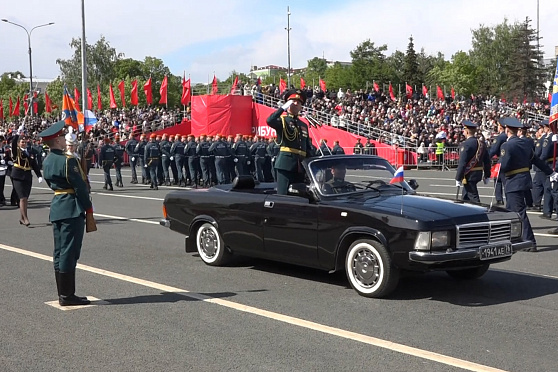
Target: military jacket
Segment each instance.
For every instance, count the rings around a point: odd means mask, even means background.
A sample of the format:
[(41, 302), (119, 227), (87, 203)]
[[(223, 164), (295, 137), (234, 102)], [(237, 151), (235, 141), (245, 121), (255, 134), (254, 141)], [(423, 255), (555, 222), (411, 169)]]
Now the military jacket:
[(127, 153), (129, 157), (134, 157), (138, 155), (135, 150), (138, 143), (135, 139), (129, 139), (126, 143), (126, 153)]
[(280, 146), (280, 151), (275, 162), (274, 168), (292, 172), (300, 172), (300, 163), (304, 158), (313, 156), (313, 147), (311, 141), (307, 124), (300, 120), (299, 118), (289, 114), (283, 116), (284, 110), (281, 107), (267, 118), (267, 124), (276, 130), (277, 134), (277, 141)]
[(184, 142), (180, 141), (175, 141), (172, 145), (171, 149), (170, 150), (170, 154), (173, 156), (183, 156), (185, 153), (185, 149), (186, 145)]
[(115, 150), (113, 146), (109, 144), (106, 144), (101, 147), (99, 159), (102, 165), (108, 164), (112, 164), (114, 162), (115, 158)]
[(475, 137), (468, 137), (462, 144), (460, 148), (460, 156), (456, 176), (456, 180), (461, 181), (464, 179), (471, 183), (475, 183), (481, 181), (484, 174), (484, 178), (490, 178), (490, 159), (485, 145)]
[(18, 145), (19, 135), (15, 135), (12, 139), (11, 148), (11, 152), (13, 164), (11, 171), (11, 178), (22, 181), (32, 181), (32, 175), (31, 170), (33, 170), (37, 177), (41, 177), (40, 169), (37, 162), (35, 153), (27, 151), (27, 149), (22, 150)]
[(210, 156), (209, 149), (211, 145), (208, 141), (200, 141), (196, 149), (196, 154), (199, 156), (205, 157), (209, 157)]
[(267, 152), (267, 148), (266, 144), (262, 141), (258, 141), (253, 144), (250, 148), (250, 153), (258, 157), (263, 157), (265, 156)]
[(232, 153), (237, 156), (247, 156), (249, 151), (245, 141), (242, 140), (238, 140), (240, 141), (235, 142), (232, 147)]
[(194, 157), (196, 156), (196, 152), (197, 144), (194, 140), (192, 140), (188, 142), (185, 149), (185, 154), (190, 157)]
[(115, 156), (115, 162), (119, 164), (121, 164), (124, 160), (125, 147), (120, 143), (116, 143), (114, 146)]
[(230, 155), (229, 148), (227, 143), (221, 140), (213, 142), (208, 150), (211, 155), (218, 156), (222, 156), (222, 157)]
[(154, 142), (150, 142), (145, 145), (144, 154), (144, 158), (145, 164), (150, 165), (159, 162), (161, 154), (160, 149), (158, 143)]
[(51, 222), (78, 217), (84, 214), (85, 211), (92, 208), (87, 186), (84, 180), (84, 175), (82, 170), (76, 157), (65, 153), (61, 150), (56, 149), (52, 149), (48, 157), (44, 159), (43, 166), (44, 178), (49, 187), (53, 190), (73, 190), (73, 193), (64, 193), (54, 196), (51, 202), (49, 219)]
[(171, 155), (171, 148), (172, 148), (174, 144), (167, 140), (162, 140), (159, 145), (163, 157), (170, 157)]

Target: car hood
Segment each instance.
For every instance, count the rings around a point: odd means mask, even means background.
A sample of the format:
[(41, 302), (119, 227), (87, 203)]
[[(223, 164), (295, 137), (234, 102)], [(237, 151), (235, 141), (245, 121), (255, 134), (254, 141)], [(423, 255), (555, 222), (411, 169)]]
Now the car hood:
[(382, 195), (375, 197), (366, 198), (365, 200), (358, 198), (354, 199), (352, 198), (338, 201), (350, 204), (358, 209), (371, 210), (377, 212), (384, 212), (391, 215), (401, 215), (401, 209), (403, 215), (408, 218), (425, 221), (432, 221), (454, 219), (477, 215), (485, 215), (488, 209), (484, 206), (469, 204), (459, 201), (455, 201), (419, 195), (395, 195)]

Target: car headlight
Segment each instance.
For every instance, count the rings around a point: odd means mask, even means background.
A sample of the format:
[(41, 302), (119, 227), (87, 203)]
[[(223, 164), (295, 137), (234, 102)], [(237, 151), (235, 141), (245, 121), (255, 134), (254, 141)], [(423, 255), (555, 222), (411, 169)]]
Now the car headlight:
[(431, 233), (429, 232), (419, 232), (415, 242), (415, 250), (426, 250), (426, 251), (430, 250), (431, 238)]
[(521, 236), (522, 234), (522, 222), (520, 221), (512, 221), (511, 224), (511, 238), (516, 238)]
[(449, 235), (448, 231), (435, 231), (437, 232), (432, 232), (432, 236), (431, 241), (432, 239), (432, 248), (436, 248), (445, 247), (449, 246)]

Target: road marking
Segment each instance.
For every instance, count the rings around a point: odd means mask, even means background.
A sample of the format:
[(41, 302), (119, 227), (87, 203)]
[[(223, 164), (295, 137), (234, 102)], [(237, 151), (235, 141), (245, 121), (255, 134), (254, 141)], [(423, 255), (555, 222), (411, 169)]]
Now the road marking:
[[(201, 301), (215, 304), (235, 310), (308, 329), (319, 332), (374, 346), (412, 356), (471, 371), (488, 372), (503, 372), (503, 370), (421, 349), (354, 332), (349, 331), (290, 316), (226, 300), (220, 299), (178, 288), (94, 267), (78, 263), (77, 268), (89, 272), (154, 289), (180, 295)], [(6, 245), (0, 243), (0, 249), (51, 262), (53, 258), (42, 254)]]
[(110, 197), (129, 198), (142, 199), (147, 200), (164, 201), (164, 198), (147, 197), (141, 196), (130, 195), (120, 194), (116, 194), (104, 192), (98, 192), (92, 191), (91, 194), (94, 195), (108, 196)]
[(62, 306), (60, 305), (58, 300), (51, 301), (47, 302), (45, 302), (45, 304), (53, 307), (59, 310), (65, 311), (76, 310), (92, 307), (101, 305), (105, 305), (109, 304), (109, 302), (101, 300), (95, 297), (91, 296), (87, 296), (87, 297), (91, 302), (91, 303), (87, 305), (71, 306)]
[(114, 219), (126, 221), (130, 221), (143, 223), (150, 224), (159, 225), (159, 222), (157, 221), (145, 220), (133, 218), (124, 217), (111, 215), (101, 214), (94, 212), (94, 215), (100, 217)]

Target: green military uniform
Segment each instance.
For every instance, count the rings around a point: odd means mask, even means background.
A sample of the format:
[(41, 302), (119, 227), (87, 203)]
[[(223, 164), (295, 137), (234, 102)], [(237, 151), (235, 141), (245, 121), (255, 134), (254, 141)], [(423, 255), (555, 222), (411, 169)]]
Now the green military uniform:
[[(291, 114), (281, 115), (286, 111), (282, 107), (269, 116), (266, 123), (277, 131), (277, 142), (280, 146), (280, 150), (275, 162), (274, 167), (277, 171), (277, 193), (281, 195), (286, 195), (288, 190), (289, 184), (304, 182), (304, 170), (301, 163), (306, 157), (313, 156), (313, 148), (307, 124), (300, 120), (298, 116), (294, 116)], [(298, 100), (303, 104), (305, 100), (304, 94), (299, 91), (291, 91), (286, 94), (286, 100)]]
[[(52, 148), (49, 154), (43, 163), (43, 176), (49, 186), (55, 193), (51, 202), (49, 219), (53, 226), (54, 244), (53, 262), (58, 286), (60, 305), (81, 305), (89, 303), (85, 298), (75, 296), (75, 269), (80, 255), (85, 225), (85, 212), (92, 213), (92, 204), (89, 197), (87, 186), (84, 180), (84, 175), (77, 158), (66, 153), (62, 150)], [(62, 121), (54, 124), (39, 135), (44, 138), (51, 138), (60, 132), (64, 133), (64, 122)]]

